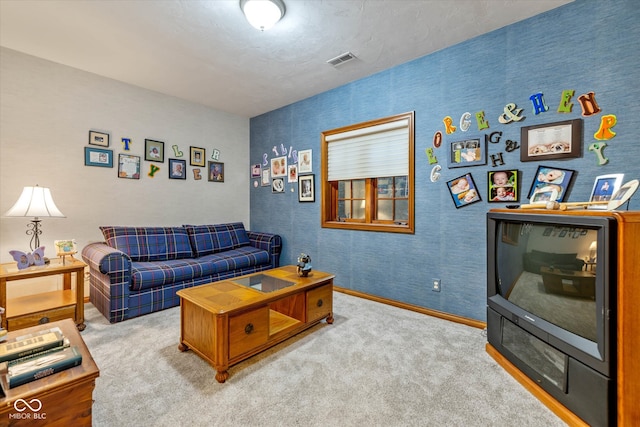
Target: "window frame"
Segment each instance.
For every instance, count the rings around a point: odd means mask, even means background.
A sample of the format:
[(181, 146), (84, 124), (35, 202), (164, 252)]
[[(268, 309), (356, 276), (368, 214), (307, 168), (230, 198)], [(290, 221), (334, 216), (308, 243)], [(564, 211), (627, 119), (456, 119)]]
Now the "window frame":
[[(400, 233), (415, 234), (415, 196), (414, 191), (415, 185), (415, 131), (415, 114), (414, 111), (325, 131), (321, 133), (321, 227), (328, 228)], [(328, 147), (331, 142), (327, 142), (327, 137), (338, 134), (367, 128), (394, 122), (406, 119), (408, 130), (408, 174), (407, 179), (408, 201), (408, 217), (406, 221), (380, 221), (375, 219), (375, 215), (377, 196), (377, 178), (385, 177), (365, 178), (365, 220), (347, 220), (338, 218), (338, 181), (328, 182)]]

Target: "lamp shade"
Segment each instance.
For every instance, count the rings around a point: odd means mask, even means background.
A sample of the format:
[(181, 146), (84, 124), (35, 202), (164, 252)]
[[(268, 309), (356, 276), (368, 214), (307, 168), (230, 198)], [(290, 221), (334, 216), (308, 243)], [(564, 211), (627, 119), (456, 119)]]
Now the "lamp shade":
[(262, 31), (270, 29), (274, 25), (285, 15), (285, 6), (282, 0), (240, 0), (240, 6), (248, 22), (254, 27)]
[(58, 209), (53, 200), (51, 194), (50, 189), (37, 186), (33, 187), (24, 187), (18, 201), (3, 215), (7, 217), (65, 217), (65, 215)]

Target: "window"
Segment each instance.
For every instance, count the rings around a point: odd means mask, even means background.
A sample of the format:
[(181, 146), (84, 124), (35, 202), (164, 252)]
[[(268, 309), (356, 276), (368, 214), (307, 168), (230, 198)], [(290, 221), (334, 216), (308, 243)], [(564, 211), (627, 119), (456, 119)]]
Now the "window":
[(403, 114), (323, 132), (321, 142), (322, 168), (322, 226), (329, 228), (342, 228), (373, 231), (383, 231), (403, 233), (414, 233), (414, 112)]

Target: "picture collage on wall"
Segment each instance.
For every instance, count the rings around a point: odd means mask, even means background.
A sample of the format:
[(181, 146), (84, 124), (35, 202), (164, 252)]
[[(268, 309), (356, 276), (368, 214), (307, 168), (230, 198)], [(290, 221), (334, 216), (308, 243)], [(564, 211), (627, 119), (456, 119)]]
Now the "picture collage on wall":
[[(207, 152), (205, 148), (189, 146), (189, 158), (190, 174), (187, 165), (187, 160), (183, 158), (185, 154), (178, 145), (171, 145), (173, 157), (167, 157), (168, 179), (187, 180), (190, 175), (194, 181), (202, 181), (205, 173), (208, 182), (224, 183), (224, 163), (220, 162), (220, 151), (216, 149), (211, 149), (210, 161), (206, 156)], [(122, 152), (118, 152), (117, 165), (117, 177), (125, 179), (139, 180), (143, 174), (141, 160), (143, 156), (144, 162), (148, 162), (149, 170), (145, 175), (149, 178), (160, 177), (162, 166), (165, 162), (165, 142), (148, 138), (144, 140), (144, 156), (137, 155), (132, 153), (133, 142), (131, 138), (121, 138)], [(84, 166), (114, 168), (114, 149), (109, 148), (111, 143), (109, 133), (94, 130), (90, 130), (88, 146), (84, 147), (85, 159)]]
[(254, 188), (265, 187), (270, 187), (273, 194), (281, 194), (285, 193), (287, 184), (295, 184), (290, 186), (290, 191), (295, 193), (297, 183), (298, 197), (299, 202), (315, 202), (315, 178), (312, 167), (312, 149), (298, 151), (289, 146), (288, 150), (282, 143), (279, 149), (276, 145), (272, 149), (274, 156), (270, 158), (266, 152), (263, 155), (262, 163), (255, 163), (251, 165), (250, 172)]
[[(594, 91), (576, 96), (575, 90), (567, 89), (560, 92), (560, 102), (556, 109), (557, 114), (564, 115), (574, 112), (574, 107), (580, 107), (583, 118), (555, 121), (527, 126), (520, 126), (517, 130), (521, 140), (507, 139), (506, 129), (518, 124), (525, 119), (524, 108), (513, 102), (505, 104), (500, 115), (496, 119), (499, 124), (505, 126), (504, 130), (490, 127), (497, 124), (481, 110), (473, 114), (468, 111), (461, 114), (459, 124), (450, 115), (441, 119), (445, 129), (434, 131), (432, 146), (425, 150), (431, 167), (430, 182), (437, 182), (443, 173), (437, 157), (438, 151), (442, 146), (445, 151), (448, 169), (489, 165), (497, 170), (487, 172), (487, 203), (508, 203), (519, 202), (523, 175), (518, 169), (506, 167), (506, 154), (520, 149), (519, 161), (523, 162), (578, 158), (587, 153), (594, 154), (597, 165), (601, 166), (609, 162), (603, 151), (607, 145), (606, 141), (615, 137), (616, 133), (613, 129), (618, 121), (614, 114), (599, 114), (603, 111), (597, 102)], [(563, 202), (567, 197), (575, 171), (556, 167), (539, 166), (532, 179), (529, 191), (523, 197), (528, 197), (530, 203), (544, 205), (548, 202)], [(479, 190), (476, 186), (471, 171), (447, 181), (447, 186), (456, 208), (467, 206), (482, 200)], [(622, 173), (596, 177), (590, 201), (605, 197), (611, 198), (615, 192), (612, 188), (614, 183), (620, 189)], [(534, 116), (541, 117), (552, 114), (543, 93), (537, 92), (528, 97), (533, 107)], [(593, 135), (593, 141), (587, 145), (583, 133), (584, 120), (600, 119), (598, 130)], [(479, 133), (475, 135), (471, 131), (475, 120)], [(607, 194), (596, 194), (596, 190), (602, 192), (602, 184)], [(502, 151), (489, 149), (498, 146)]]

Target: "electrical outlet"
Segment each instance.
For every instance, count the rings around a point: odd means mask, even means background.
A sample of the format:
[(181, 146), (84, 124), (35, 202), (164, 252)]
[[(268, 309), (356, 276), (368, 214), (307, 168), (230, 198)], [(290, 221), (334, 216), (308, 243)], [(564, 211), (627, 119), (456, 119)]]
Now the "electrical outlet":
[(436, 292), (440, 292), (441, 288), (441, 280), (439, 279), (433, 279), (432, 282), (433, 288), (432, 286), (432, 291)]

